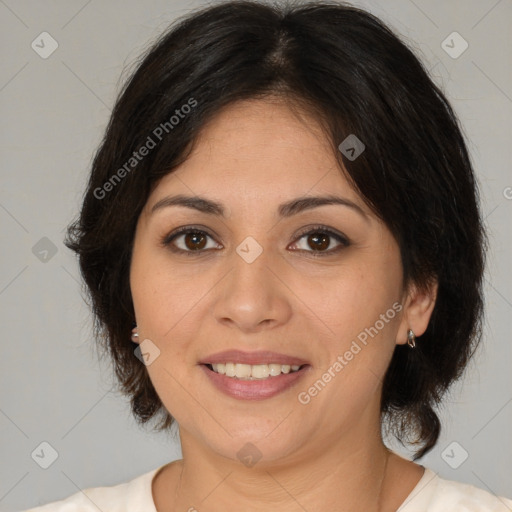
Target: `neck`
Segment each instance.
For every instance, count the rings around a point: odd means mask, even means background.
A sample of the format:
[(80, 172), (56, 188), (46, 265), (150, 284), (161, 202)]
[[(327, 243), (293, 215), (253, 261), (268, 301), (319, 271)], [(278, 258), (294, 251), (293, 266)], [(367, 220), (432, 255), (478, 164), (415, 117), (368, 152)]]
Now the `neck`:
[(330, 448), (320, 452), (316, 449), (305, 450), (301, 457), (294, 456), (293, 461), (280, 459), (279, 463), (260, 461), (252, 467), (246, 467), (238, 461), (234, 461), (199, 449), (194, 445), (189, 445), (186, 433), (182, 433), (183, 459), (176, 468), (173, 486), (168, 485), (166, 506), (158, 510), (169, 510), (169, 503), (176, 510), (206, 510), (213, 512), (237, 509), (252, 511), (275, 509), (285, 512), (299, 510), (337, 510), (341, 512), (360, 510), (371, 512), (380, 512), (386, 499), (384, 491), (390, 453), (379, 437), (372, 440), (362, 438), (359, 443), (327, 444)]

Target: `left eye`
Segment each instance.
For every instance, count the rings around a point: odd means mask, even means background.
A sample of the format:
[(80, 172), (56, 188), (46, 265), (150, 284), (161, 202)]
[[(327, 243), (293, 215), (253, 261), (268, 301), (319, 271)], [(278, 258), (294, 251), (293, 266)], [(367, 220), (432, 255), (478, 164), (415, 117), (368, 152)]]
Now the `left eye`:
[[(328, 229), (323, 228), (323, 229), (316, 228), (301, 235), (299, 241), (303, 240), (302, 245), (297, 242), (293, 243), (299, 250), (303, 250), (307, 252), (312, 252), (316, 255), (321, 256), (334, 253), (349, 245), (348, 240), (343, 236)], [(334, 248), (332, 248), (332, 238), (339, 244)]]

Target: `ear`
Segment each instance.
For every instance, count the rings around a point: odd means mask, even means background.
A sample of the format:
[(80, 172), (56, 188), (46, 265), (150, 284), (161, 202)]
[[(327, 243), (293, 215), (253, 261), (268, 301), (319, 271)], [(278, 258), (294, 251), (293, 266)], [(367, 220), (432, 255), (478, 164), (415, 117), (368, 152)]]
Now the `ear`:
[(435, 278), (424, 290), (412, 283), (404, 293), (403, 304), (403, 312), (399, 328), (397, 333), (396, 344), (404, 344), (407, 342), (407, 333), (410, 328), (416, 336), (420, 336), (426, 331), (436, 302), (438, 287), (438, 283)]
[(134, 343), (139, 343), (139, 338), (138, 331), (137, 327), (132, 328), (131, 341), (136, 342)]

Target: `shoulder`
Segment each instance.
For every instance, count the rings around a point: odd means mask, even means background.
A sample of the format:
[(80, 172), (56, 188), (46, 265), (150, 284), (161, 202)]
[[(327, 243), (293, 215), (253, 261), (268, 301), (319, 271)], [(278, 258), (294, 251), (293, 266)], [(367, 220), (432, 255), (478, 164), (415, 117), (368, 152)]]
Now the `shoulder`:
[(434, 471), (426, 467), (424, 475), (397, 512), (450, 512), (454, 511), (461, 512), (512, 512), (512, 500), (492, 493), (472, 485), (439, 477)]
[(62, 500), (56, 501), (40, 506), (28, 509), (23, 512), (98, 512), (98, 510), (107, 510), (110, 512), (129, 512), (142, 509), (146, 512), (156, 512), (152, 496), (151, 485), (153, 477), (160, 468), (157, 468), (149, 472), (142, 474), (127, 482), (112, 486), (96, 487), (92, 487), (84, 489)]

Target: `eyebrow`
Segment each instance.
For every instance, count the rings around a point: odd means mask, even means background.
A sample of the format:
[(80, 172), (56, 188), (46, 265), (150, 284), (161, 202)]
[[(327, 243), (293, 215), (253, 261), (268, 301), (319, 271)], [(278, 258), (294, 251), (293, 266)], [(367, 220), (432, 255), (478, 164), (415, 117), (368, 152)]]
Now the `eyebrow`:
[[(365, 211), (359, 206), (353, 202), (345, 198), (333, 195), (328, 195), (324, 196), (307, 196), (299, 197), (278, 206), (278, 213), (280, 217), (285, 218), (295, 215), (307, 210), (327, 205), (339, 205), (351, 208), (362, 216), (365, 220), (369, 220)], [(203, 197), (197, 196), (176, 195), (166, 197), (158, 201), (151, 209), (151, 214), (164, 208), (175, 206), (180, 206), (192, 209), (211, 215), (225, 217), (225, 210), (222, 204)]]

